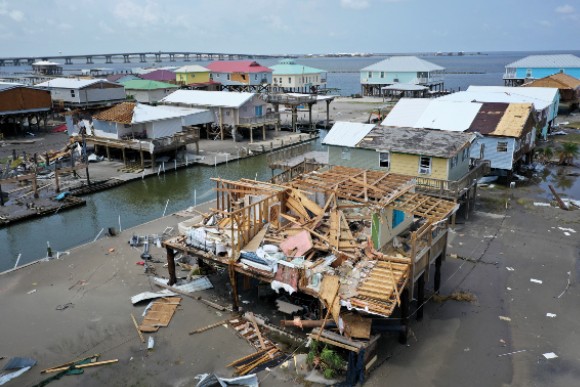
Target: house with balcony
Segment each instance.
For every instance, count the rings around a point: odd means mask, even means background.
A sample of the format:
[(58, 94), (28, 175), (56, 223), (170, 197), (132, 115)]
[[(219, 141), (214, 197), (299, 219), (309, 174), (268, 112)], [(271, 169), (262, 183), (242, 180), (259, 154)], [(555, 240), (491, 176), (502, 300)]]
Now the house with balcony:
[(272, 69), (261, 65), (258, 62), (250, 60), (243, 60), (241, 61), (215, 61), (208, 64), (207, 67), (211, 72), (211, 79), (215, 82), (221, 83), (221, 90), (251, 92), (263, 92), (267, 91), (272, 82)]
[(379, 62), (361, 69), (360, 74), (361, 91), (363, 96), (383, 96), (383, 88), (395, 84), (407, 84), (423, 86), (427, 87), (430, 91), (441, 91), (444, 87), (444, 72), (445, 68), (415, 56), (391, 56)]
[(286, 92), (312, 93), (316, 93), (321, 89), (326, 88), (327, 71), (299, 64), (293, 59), (283, 59), (277, 64), (269, 67), (273, 70), (272, 77), (272, 86), (275, 91)]
[(210, 76), (211, 72), (209, 69), (199, 65), (187, 65), (178, 68), (174, 70), (175, 76), (175, 80), (179, 85), (202, 84), (210, 82)]
[(531, 55), (511, 63), (505, 66), (505, 73), (503, 77), (505, 86), (518, 86), (530, 81), (543, 78), (558, 73), (563, 73), (576, 78), (580, 78), (580, 58), (571, 54), (558, 54), (554, 55)]
[(206, 134), (208, 138), (224, 140), (227, 136), (236, 139), (237, 135), (248, 135), (253, 142), (253, 130), (262, 128), (262, 136), (265, 140), (265, 133), (266, 127), (279, 125), (279, 114), (272, 112), (271, 105), (260, 95), (255, 93), (219, 91), (189, 90), (178, 90), (159, 101), (160, 104), (167, 105), (200, 108), (207, 109), (213, 113), (214, 123)]
[(115, 104), (122, 102), (126, 99), (125, 90), (124, 86), (119, 84), (102, 79), (55, 78), (48, 81), (37, 84), (36, 87), (42, 88), (50, 90), (53, 106), (60, 108), (92, 108), (109, 107)]
[(560, 95), (558, 89), (554, 88), (538, 87), (517, 87), (495, 86), (470, 86), (467, 90), (446, 95), (438, 98), (437, 100), (461, 102), (478, 102), (515, 103), (531, 103), (533, 106), (535, 119), (538, 124), (537, 134), (545, 139), (549, 131), (552, 127), (558, 114)]
[(44, 75), (58, 76), (62, 76), (63, 66), (59, 63), (48, 61), (37, 61), (32, 64), (32, 69), (35, 74)]
[(213, 123), (213, 116), (209, 110), (184, 107), (166, 106), (152, 106), (144, 104), (131, 102), (125, 102), (93, 115), (91, 128), (87, 128), (87, 142), (94, 145), (95, 153), (104, 155), (108, 158), (114, 157), (122, 159), (126, 165), (137, 159), (142, 169), (147, 165), (154, 166), (155, 158), (163, 154), (168, 154), (174, 157), (177, 152), (192, 143), (196, 144), (200, 137), (200, 129)]
[(128, 81), (121, 83), (124, 85), (127, 97), (141, 103), (148, 103), (146, 104), (156, 103), (163, 98), (181, 87), (180, 86), (163, 82), (148, 80), (138, 79)]

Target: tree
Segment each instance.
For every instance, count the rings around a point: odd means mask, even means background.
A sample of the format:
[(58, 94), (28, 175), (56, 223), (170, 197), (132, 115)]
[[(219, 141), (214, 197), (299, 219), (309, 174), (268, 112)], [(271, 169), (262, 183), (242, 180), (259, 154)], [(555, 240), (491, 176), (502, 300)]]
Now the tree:
[(551, 161), (554, 156), (554, 152), (552, 147), (548, 146), (540, 148), (537, 148), (536, 152), (536, 156), (537, 156), (539, 161), (543, 164), (550, 163)]
[(579, 144), (571, 142), (563, 142), (558, 150), (559, 162), (560, 165), (572, 165), (574, 161), (580, 152), (580, 148)]

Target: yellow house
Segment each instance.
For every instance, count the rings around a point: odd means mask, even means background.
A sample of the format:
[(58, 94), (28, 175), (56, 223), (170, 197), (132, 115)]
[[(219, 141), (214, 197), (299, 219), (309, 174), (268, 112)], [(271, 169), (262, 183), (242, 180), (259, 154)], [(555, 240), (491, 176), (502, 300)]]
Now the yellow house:
[(210, 81), (210, 70), (202, 66), (198, 65), (187, 65), (179, 68), (174, 71), (176, 75), (176, 81), (178, 84), (185, 85), (193, 84), (206, 83)]
[(474, 133), (466, 133), (402, 127), (376, 127), (372, 124), (337, 122), (323, 141), (324, 145), (329, 145), (329, 164), (368, 169), (382, 170), (403, 175), (453, 181), (459, 180), (469, 172), (470, 163), (469, 154), (470, 146), (475, 137)]

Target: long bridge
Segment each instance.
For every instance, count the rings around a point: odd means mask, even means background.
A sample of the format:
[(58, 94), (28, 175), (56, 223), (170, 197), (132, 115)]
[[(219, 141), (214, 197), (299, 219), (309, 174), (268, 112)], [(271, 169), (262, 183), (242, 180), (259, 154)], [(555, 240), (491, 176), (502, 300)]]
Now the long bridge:
[(153, 61), (159, 63), (165, 59), (170, 62), (174, 62), (178, 60), (187, 62), (193, 60), (197, 61), (210, 60), (233, 60), (256, 59), (264, 59), (290, 57), (287, 55), (264, 55), (242, 54), (203, 52), (175, 51), (160, 51), (156, 52), (128, 52), (104, 54), (66, 55), (33, 56), (31, 57), (24, 56), (6, 57), (0, 57), (0, 66), (14, 65), (12, 66), (30, 65), (38, 61), (45, 61), (64, 60), (64, 65), (72, 65), (74, 60), (81, 61), (87, 64), (94, 64), (95, 60), (101, 59), (107, 64), (112, 64), (114, 60), (124, 63), (130, 63), (133, 61), (140, 63), (145, 63), (149, 61)]

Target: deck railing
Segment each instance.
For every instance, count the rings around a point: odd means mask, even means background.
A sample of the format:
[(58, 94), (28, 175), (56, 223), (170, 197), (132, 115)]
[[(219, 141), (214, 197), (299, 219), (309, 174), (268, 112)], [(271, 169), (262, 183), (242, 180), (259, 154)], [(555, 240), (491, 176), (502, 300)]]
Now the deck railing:
[(475, 167), (459, 180), (454, 181), (422, 177), (416, 177), (416, 191), (419, 192), (438, 197), (452, 199), (458, 199), (469, 188), (473, 186), (474, 181), (489, 173), (490, 171), (490, 161), (486, 160), (477, 160)]
[(271, 124), (276, 122), (280, 120), (280, 114), (278, 113), (268, 113), (261, 116), (249, 117), (240, 117), (239, 120), (239, 124), (241, 125), (258, 124)]

